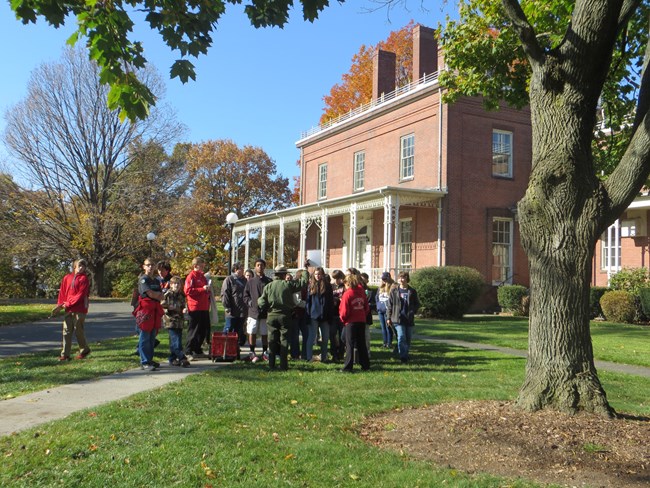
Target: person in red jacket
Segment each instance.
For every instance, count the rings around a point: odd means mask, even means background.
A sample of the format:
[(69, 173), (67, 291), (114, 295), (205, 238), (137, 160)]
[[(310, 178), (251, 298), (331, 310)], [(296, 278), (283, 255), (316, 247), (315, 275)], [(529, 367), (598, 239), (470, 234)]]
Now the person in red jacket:
[(57, 305), (51, 312), (52, 316), (56, 315), (61, 309), (65, 310), (63, 325), (63, 347), (58, 361), (65, 361), (70, 360), (73, 332), (75, 336), (80, 350), (75, 359), (85, 359), (91, 351), (86, 340), (84, 328), (85, 319), (88, 311), (89, 298), (89, 280), (87, 274), (87, 263), (83, 258), (74, 262), (73, 272), (66, 275), (61, 282)]
[(345, 279), (345, 291), (342, 296), (339, 311), (340, 317), (345, 329), (345, 334), (346, 349), (344, 365), (340, 372), (352, 373), (354, 362), (354, 348), (356, 347), (359, 357), (359, 362), (363, 370), (369, 370), (369, 356), (365, 338), (366, 318), (370, 311), (368, 300), (358, 274), (348, 274)]
[(191, 360), (198, 356), (203, 356), (202, 345), (204, 341), (210, 341), (210, 284), (204, 274), (205, 261), (199, 257), (195, 257), (192, 261), (192, 270), (187, 276), (185, 281), (184, 292), (186, 296), (189, 321), (187, 340), (185, 351), (186, 356)]

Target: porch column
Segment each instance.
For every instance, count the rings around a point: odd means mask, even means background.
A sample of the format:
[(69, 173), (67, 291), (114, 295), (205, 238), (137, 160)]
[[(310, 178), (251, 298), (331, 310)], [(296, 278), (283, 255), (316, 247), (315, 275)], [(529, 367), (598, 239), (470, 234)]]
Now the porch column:
[(384, 252), (383, 253), (383, 271), (388, 271), (391, 267), (391, 250), (392, 236), (393, 214), (393, 199), (391, 194), (384, 197), (384, 214), (383, 237)]
[(250, 245), (249, 247), (250, 228), (250, 224), (247, 223), (245, 229), (245, 248), (244, 265), (244, 269), (248, 269), (249, 267), (249, 253)]
[(284, 242), (285, 234), (284, 217), (280, 217), (279, 239), (278, 246), (278, 257), (277, 261), (279, 265), (284, 266)]
[(297, 262), (297, 267), (300, 268), (306, 260), (306, 243), (307, 223), (306, 214), (302, 211), (300, 218), (300, 235), (299, 252), (299, 256)]
[(349, 242), (350, 242), (349, 249), (349, 267), (356, 267), (356, 244), (357, 222), (357, 206), (356, 202), (350, 203), (350, 209), (349, 213), (350, 217)]
[(260, 258), (265, 260), (266, 238), (266, 221), (262, 221), (261, 231), (260, 242), (261, 246), (260, 253)]
[(399, 208), (400, 204), (399, 199), (399, 195), (396, 195), (394, 201), (393, 209), (394, 215), (393, 225), (395, 238), (394, 251), (394, 273), (395, 279), (400, 271), (400, 243), (399, 220)]
[(324, 207), (321, 212), (321, 264), (323, 268), (327, 268), (327, 252), (328, 248), (327, 244), (328, 234), (328, 216), (327, 211)]

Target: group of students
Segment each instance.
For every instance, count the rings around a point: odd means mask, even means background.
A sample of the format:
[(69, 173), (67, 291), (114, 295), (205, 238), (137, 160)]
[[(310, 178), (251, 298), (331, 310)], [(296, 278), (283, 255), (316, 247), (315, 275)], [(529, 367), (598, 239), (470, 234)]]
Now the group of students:
[[(226, 314), (226, 331), (237, 332), (242, 347), (245, 343), (244, 324), (248, 335), (250, 351), (248, 359), (256, 362), (255, 347), (257, 331), (262, 334), (263, 357), (267, 357), (266, 350), (270, 349), (270, 368), (275, 368), (274, 359), (280, 357), (280, 369), (287, 369), (289, 352), (293, 359), (328, 362), (331, 354), (332, 360), (344, 359), (343, 372), (353, 371), (355, 349), (361, 369), (369, 368), (369, 327), (372, 322), (370, 302), (375, 301), (384, 339), (384, 347), (392, 348), (393, 336), (398, 336), (395, 352), (404, 363), (408, 361), (414, 318), (420, 304), (417, 293), (409, 284), (409, 272), (400, 273), (397, 284), (393, 282), (389, 272), (382, 273), (382, 284), (376, 295), (367, 288), (368, 276), (353, 268), (343, 271), (335, 269), (329, 277), (322, 267), (315, 267), (309, 275), (308, 264), (293, 277), (282, 265), (274, 270), (275, 279), (271, 280), (265, 273), (266, 262), (259, 258), (255, 264), (255, 272), (252, 278), (246, 279), (243, 267), (238, 263), (233, 264), (233, 273), (224, 280), (221, 292), (221, 298)], [(320, 356), (314, 355), (313, 349), (320, 335)]]
[[(273, 281), (266, 274), (266, 261), (257, 259), (254, 272), (245, 271), (239, 263), (232, 265), (232, 273), (222, 283), (221, 300), (226, 313), (224, 332), (237, 332), (240, 348), (248, 338), (250, 351), (247, 360), (268, 359), (270, 369), (275, 369), (279, 357), (279, 369), (287, 369), (289, 352), (293, 359), (328, 362), (331, 354), (333, 360), (345, 359), (341, 372), (352, 372), (356, 357), (363, 370), (369, 369), (369, 324), (373, 323), (369, 300), (375, 301), (382, 332), (384, 347), (392, 348), (395, 334), (398, 338), (395, 350), (402, 362), (408, 361), (415, 314), (420, 306), (416, 290), (409, 286), (409, 272), (401, 272), (395, 284), (387, 271), (382, 274), (382, 283), (375, 296), (367, 287), (368, 277), (353, 268), (333, 271), (330, 278), (320, 266), (309, 273), (309, 262), (293, 276), (282, 266), (275, 268)], [(202, 345), (211, 341), (211, 313), (216, 314), (216, 306), (210, 278), (204, 273), (205, 263), (201, 257), (193, 258), (191, 271), (184, 280), (171, 274), (171, 266), (166, 262), (155, 263), (150, 257), (144, 260), (132, 303), (139, 337), (137, 350), (142, 370), (156, 370), (161, 366), (153, 358), (159, 329), (163, 326), (169, 331), (169, 365), (187, 367), (194, 358), (204, 356)], [(64, 277), (53, 316), (64, 308), (63, 347), (59, 360), (70, 360), (72, 334), (76, 334), (80, 349), (77, 359), (84, 359), (90, 352), (85, 337), (83, 325), (88, 308), (89, 283), (84, 259), (74, 262), (74, 271)], [(258, 334), (262, 340), (262, 357), (257, 357), (255, 351)], [(186, 313), (189, 318), (186, 340), (183, 344), (183, 331)], [(312, 351), (320, 335), (320, 356), (315, 356)]]

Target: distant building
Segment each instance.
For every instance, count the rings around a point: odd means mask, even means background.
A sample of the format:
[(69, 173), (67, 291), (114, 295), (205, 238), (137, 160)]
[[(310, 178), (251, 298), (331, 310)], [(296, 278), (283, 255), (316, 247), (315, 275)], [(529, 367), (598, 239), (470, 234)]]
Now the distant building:
[[(515, 205), (524, 195), (531, 169), (531, 124), (529, 111), (503, 107), (498, 111), (485, 111), (479, 98), (464, 97), (452, 104), (442, 104), (438, 73), (444, 59), (438, 49), (433, 29), (416, 25), (413, 36), (414, 82), (404, 87), (395, 87), (395, 54), (382, 51), (375, 53), (372, 102), (327, 124), (303, 133), (296, 145), (301, 151), (301, 198), (299, 206), (239, 220), (234, 231), (246, 236), (243, 261), (252, 262), (249, 243), (255, 237), (257, 250), (267, 259), (273, 254), (277, 263), (301, 266), (304, 258), (283, 255), (288, 233), (297, 238), (298, 255), (315, 257), (327, 269), (355, 267), (370, 274), (371, 282), (377, 283), (382, 272), (388, 270), (395, 276), (398, 272), (430, 266), (470, 266), (482, 273), (488, 286), (513, 283), (529, 286), (528, 261), (520, 244)], [(486, 293), (483, 303), (495, 303), (495, 293)], [(276, 244), (268, 253), (271, 233)]]

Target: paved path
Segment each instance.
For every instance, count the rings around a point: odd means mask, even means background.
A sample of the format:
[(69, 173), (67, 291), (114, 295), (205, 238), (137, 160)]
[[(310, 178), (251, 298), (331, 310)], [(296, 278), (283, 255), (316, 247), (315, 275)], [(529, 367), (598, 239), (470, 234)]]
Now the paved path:
[[(54, 350), (58, 354), (62, 345), (62, 317), (26, 324), (19, 324), (0, 327), (0, 357), (10, 356), (45, 350)], [(131, 314), (132, 308), (129, 303), (119, 302), (91, 302), (90, 308), (85, 325), (86, 337), (89, 343), (110, 339), (135, 335), (135, 322)], [(73, 349), (77, 341), (73, 340)]]
[[(225, 367), (232, 363), (213, 363), (207, 359), (193, 362), (191, 368), (179, 368), (163, 365), (158, 372), (146, 372), (135, 369), (94, 380), (66, 385), (0, 402), (0, 436), (8, 435), (54, 420), (61, 419), (74, 412), (124, 398), (140, 392), (150, 390), (207, 370)], [(37, 350), (56, 350), (60, 347), (61, 325), (58, 321), (46, 321), (5, 327), (0, 327), (0, 356), (9, 356)], [(93, 304), (88, 320), (87, 334), (89, 341), (93, 342), (108, 338), (122, 337), (134, 334), (133, 321), (128, 304), (120, 303)], [(415, 339), (442, 343), (466, 348), (496, 352), (521, 357), (527, 357), (526, 351), (490, 345), (414, 334)], [(596, 361), (597, 369), (650, 377), (650, 368)]]

